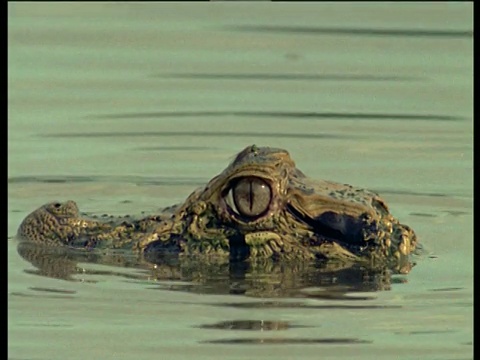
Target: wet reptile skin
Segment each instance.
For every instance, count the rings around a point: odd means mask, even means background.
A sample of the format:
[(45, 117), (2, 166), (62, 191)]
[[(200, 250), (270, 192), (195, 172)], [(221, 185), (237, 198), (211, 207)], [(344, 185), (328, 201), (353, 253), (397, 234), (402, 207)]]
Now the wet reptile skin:
[(81, 215), (75, 202), (52, 203), (44, 205), (27, 216), (18, 229), (18, 237), (24, 241), (89, 249), (128, 249), (152, 257), (166, 253), (172, 253), (184, 256), (191, 255), (225, 257), (234, 260), (261, 258), (284, 259), (317, 259), (373, 265), (378, 264), (394, 264), (401, 267), (408, 263), (408, 257), (417, 247), (416, 235), (408, 226), (401, 224), (391, 214), (383, 199), (376, 193), (349, 185), (322, 180), (314, 180), (307, 177), (298, 169), (286, 150), (252, 145), (244, 149), (222, 173), (212, 179), (207, 185), (196, 190), (181, 204), (164, 209), (160, 214), (149, 216), (139, 220), (121, 219), (104, 220), (91, 218)]

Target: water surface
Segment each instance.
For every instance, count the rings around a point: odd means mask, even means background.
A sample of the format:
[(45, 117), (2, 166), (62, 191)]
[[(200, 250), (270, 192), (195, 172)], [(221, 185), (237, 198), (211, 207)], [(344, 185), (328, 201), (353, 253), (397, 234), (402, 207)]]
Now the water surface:
[[(468, 3), (418, 4), (200, 4), (151, 4), (105, 3), (101, 4), (9, 3), (8, 228), (8, 304), (9, 357), (13, 359), (135, 359), (140, 358), (195, 359), (226, 358), (286, 359), (295, 358), (469, 359), (473, 357), (473, 163), (473, 86), (472, 5)], [(185, 199), (191, 191), (219, 173), (239, 150), (250, 144), (287, 148), (300, 169), (309, 176), (375, 189), (386, 199), (394, 215), (413, 228), (428, 251), (408, 275), (365, 274), (358, 271), (327, 274), (309, 266), (264, 268), (261, 272), (247, 266), (211, 267), (193, 263), (182, 268), (164, 267), (155, 274), (137, 266), (104, 265), (55, 253), (28, 262), (13, 238), (22, 219), (45, 201), (75, 199), (83, 211), (118, 215), (150, 212)]]

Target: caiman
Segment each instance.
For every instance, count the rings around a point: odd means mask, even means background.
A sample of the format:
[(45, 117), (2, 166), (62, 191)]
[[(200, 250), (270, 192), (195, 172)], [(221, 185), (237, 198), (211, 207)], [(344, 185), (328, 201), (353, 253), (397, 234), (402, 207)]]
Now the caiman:
[(89, 217), (81, 214), (75, 201), (53, 202), (42, 206), (27, 216), (19, 226), (18, 237), (23, 241), (91, 250), (98, 249), (126, 249), (150, 258), (167, 254), (177, 254), (181, 256), (220, 257), (235, 261), (270, 258), (274, 260), (291, 259), (334, 261), (370, 266), (391, 265), (408, 273), (409, 256), (418, 247), (417, 238), (413, 230), (392, 216), (386, 203), (377, 193), (349, 185), (323, 180), (315, 180), (306, 176), (299, 170), (286, 150), (252, 145), (241, 151), (226, 169), (203, 186), (195, 190), (183, 203), (165, 208), (160, 213), (133, 220), (126, 218), (118, 220)]

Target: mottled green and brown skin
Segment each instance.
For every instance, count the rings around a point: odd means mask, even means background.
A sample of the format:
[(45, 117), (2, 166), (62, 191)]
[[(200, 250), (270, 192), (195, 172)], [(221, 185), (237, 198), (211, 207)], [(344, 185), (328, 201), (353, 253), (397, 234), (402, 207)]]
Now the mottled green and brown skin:
[(74, 202), (47, 204), (30, 214), (22, 223), (18, 233), (21, 238), (31, 241), (69, 245), (73, 247), (127, 249), (151, 255), (171, 252), (186, 255), (219, 256), (242, 260), (248, 258), (297, 259), (317, 259), (370, 264), (395, 263), (402, 267), (417, 245), (416, 235), (408, 226), (401, 224), (391, 214), (383, 199), (376, 193), (349, 185), (307, 178), (295, 165), (288, 152), (280, 149), (249, 146), (239, 153), (231, 164), (220, 174), (212, 179), (207, 185), (196, 190), (182, 204), (166, 208), (161, 214), (134, 221), (101, 221), (80, 216)]
[(27, 216), (21, 224), (18, 230), (18, 236), (22, 239), (34, 242), (53, 245), (66, 244), (80, 237), (111, 230), (112, 226), (104, 222), (83, 218), (80, 214), (77, 204), (70, 200), (65, 202), (54, 202), (43, 205)]

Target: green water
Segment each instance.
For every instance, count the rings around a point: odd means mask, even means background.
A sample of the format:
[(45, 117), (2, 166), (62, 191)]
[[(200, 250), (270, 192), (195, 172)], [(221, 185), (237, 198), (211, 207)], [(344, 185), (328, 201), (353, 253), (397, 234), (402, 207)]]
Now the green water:
[(140, 269), (81, 263), (67, 280), (46, 276), (18, 254), (16, 239), (8, 239), (8, 350), (10, 359), (131, 359), (154, 358), (177, 359), (290, 359), (294, 358), (473, 359), (473, 7), (471, 3), (373, 4), (216, 3), (207, 4), (57, 3), (28, 4), (8, 3), (8, 30), (8, 236), (12, 238), (25, 215), (46, 201), (74, 199), (85, 212), (117, 214), (150, 212), (185, 199), (191, 191), (222, 171), (236, 152), (251, 144), (286, 148), (306, 175), (377, 190), (387, 201), (393, 214), (415, 230), (428, 251), (409, 275), (393, 277), (390, 286), (380, 291), (357, 288), (331, 296), (331, 284), (308, 282), (273, 284), (283, 290), (276, 293), (259, 292), (251, 273), (238, 280), (229, 270), (202, 279), (187, 277), (156, 281)]

